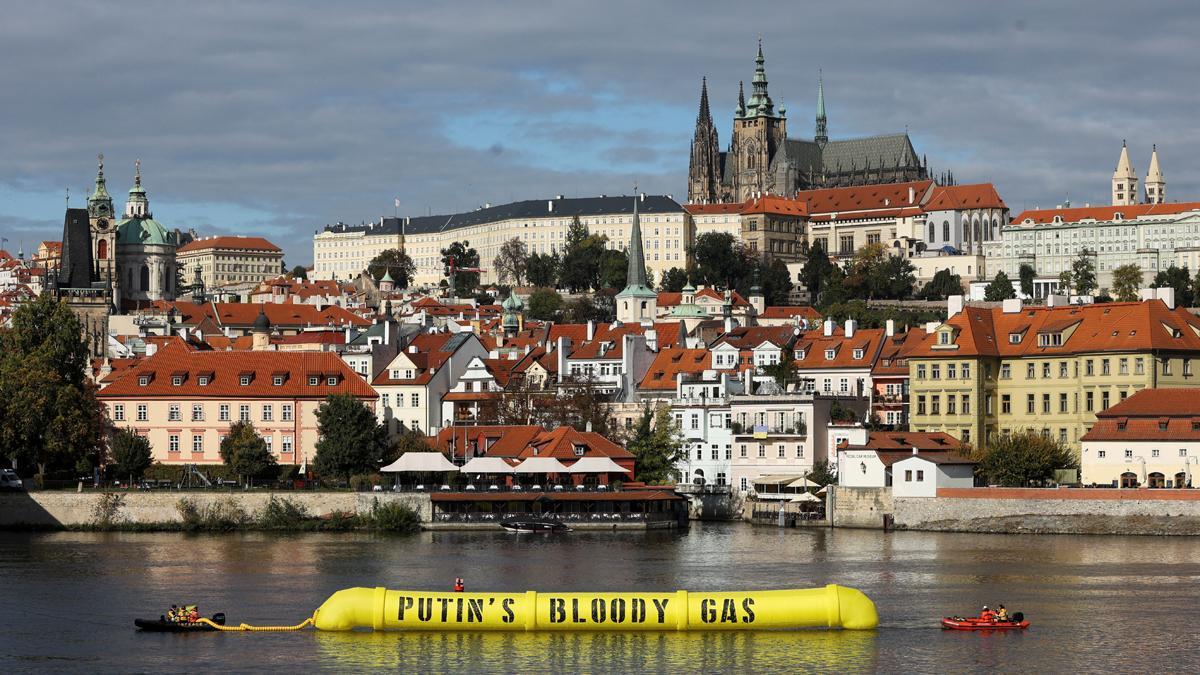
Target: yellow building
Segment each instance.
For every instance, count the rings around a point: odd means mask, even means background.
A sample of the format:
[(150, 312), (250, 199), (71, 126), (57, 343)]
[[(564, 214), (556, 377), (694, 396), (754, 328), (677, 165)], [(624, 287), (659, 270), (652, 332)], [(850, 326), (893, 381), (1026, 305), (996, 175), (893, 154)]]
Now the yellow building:
[(989, 437), (1033, 428), (1078, 450), (1080, 438), (1095, 422), (1097, 413), (1145, 388), (1196, 386), (1199, 372), (1192, 361), (1200, 358), (1200, 319), (1183, 308), (1176, 308), (1169, 292), (1145, 301), (1075, 306), (1022, 307), (1018, 300), (1006, 301), (1002, 307), (956, 307), (952, 300), (949, 320), (930, 329), (910, 359), (910, 430), (949, 433), (964, 441), (985, 445)]
[(176, 249), (176, 264), (183, 272), (184, 278), (189, 282), (193, 279), (194, 271), (199, 266), (201, 278), (207, 289), (233, 283), (259, 283), (276, 277), (282, 272), (283, 252), (279, 247), (262, 237), (232, 236), (214, 236), (190, 242)]

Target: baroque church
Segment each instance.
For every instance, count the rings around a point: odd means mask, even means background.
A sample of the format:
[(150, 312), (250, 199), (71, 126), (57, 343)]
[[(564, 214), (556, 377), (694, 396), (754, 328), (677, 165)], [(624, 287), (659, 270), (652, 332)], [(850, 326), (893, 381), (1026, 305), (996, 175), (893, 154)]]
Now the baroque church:
[(719, 151), (718, 135), (710, 113), (706, 79), (702, 83), (699, 110), (691, 152), (688, 185), (688, 202), (696, 203), (744, 202), (760, 192), (788, 196), (800, 190), (879, 183), (903, 182), (928, 178), (928, 167), (915, 151), (907, 133), (902, 133), (838, 140), (829, 140), (822, 80), (818, 84), (815, 132), (812, 140), (788, 138), (786, 111), (781, 105), (777, 110), (768, 92), (762, 47), (760, 40), (750, 100), (746, 100), (740, 83), (731, 141), (726, 152)]
[(130, 189), (123, 215), (118, 217), (107, 189), (103, 160), (100, 154), (94, 190), (87, 198), (87, 209), (66, 208), (61, 254), (57, 270), (48, 281), (48, 290), (67, 302), (80, 318), (87, 339), (94, 353), (101, 354), (107, 339), (107, 318), (153, 301), (174, 299), (177, 292), (175, 251), (179, 242), (180, 233), (169, 231), (153, 218), (148, 197), (141, 183), (140, 160), (135, 165), (134, 186)]

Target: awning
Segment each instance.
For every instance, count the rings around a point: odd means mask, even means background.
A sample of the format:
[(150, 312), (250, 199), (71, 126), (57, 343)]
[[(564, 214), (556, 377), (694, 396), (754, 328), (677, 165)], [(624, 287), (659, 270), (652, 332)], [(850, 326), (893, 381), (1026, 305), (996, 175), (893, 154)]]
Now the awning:
[(567, 467), (553, 457), (529, 457), (515, 467), (514, 473), (521, 474), (540, 474), (563, 473), (569, 473)]
[(780, 485), (789, 484), (804, 477), (793, 474), (789, 475), (760, 475), (751, 482), (756, 485)]
[(421, 473), (436, 472), (459, 471), (459, 467), (450, 462), (446, 457), (439, 452), (407, 452), (390, 465), (382, 468), (380, 472), (396, 472)]
[(822, 487), (809, 481), (806, 476), (787, 484), (787, 487), (804, 489)]
[(600, 457), (584, 457), (578, 460), (567, 469), (569, 473), (575, 474), (596, 473), (610, 473), (615, 472), (632, 473), (632, 471), (621, 466), (607, 456)]
[(464, 464), (460, 469), (463, 473), (480, 474), (510, 474), (514, 472), (514, 467), (500, 457), (474, 457)]
[(820, 502), (824, 500), (808, 492), (804, 492), (799, 494), (790, 500), (791, 503), (806, 502)]

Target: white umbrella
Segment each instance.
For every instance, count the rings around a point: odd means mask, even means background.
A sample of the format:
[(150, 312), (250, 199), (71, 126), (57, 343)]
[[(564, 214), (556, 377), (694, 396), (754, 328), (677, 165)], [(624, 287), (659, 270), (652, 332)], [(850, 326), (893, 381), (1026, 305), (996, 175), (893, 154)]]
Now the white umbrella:
[(573, 474), (594, 473), (609, 473), (613, 472), (632, 473), (632, 471), (621, 466), (607, 456), (600, 457), (585, 457), (578, 460), (567, 469), (568, 472)]
[(461, 467), (462, 473), (479, 474), (510, 474), (514, 472), (514, 467), (500, 457), (474, 457)]
[(563, 473), (569, 473), (569, 469), (556, 459), (552, 457), (529, 457), (516, 466), (513, 472), (519, 474), (540, 474)]
[(807, 492), (798, 494), (798, 495), (789, 501), (793, 503), (806, 502), (818, 502), (822, 501), (819, 497)]
[(454, 471), (459, 471), (459, 467), (450, 462), (446, 457), (439, 452), (407, 452), (391, 464), (379, 470), (383, 472), (406, 473), (424, 473)]

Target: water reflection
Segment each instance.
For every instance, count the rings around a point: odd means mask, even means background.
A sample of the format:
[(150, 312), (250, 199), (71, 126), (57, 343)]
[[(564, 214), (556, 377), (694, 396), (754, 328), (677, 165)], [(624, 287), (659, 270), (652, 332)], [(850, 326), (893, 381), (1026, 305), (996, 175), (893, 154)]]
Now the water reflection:
[(797, 631), (793, 632), (659, 633), (621, 633), (599, 632), (543, 633), (484, 632), (472, 633), (322, 633), (315, 635), (322, 662), (349, 670), (383, 670), (451, 672), (539, 671), (570, 672), (642, 672), (649, 671), (708, 672), (777, 670), (781, 672), (812, 671), (864, 672), (877, 669), (876, 637), (874, 632)]

